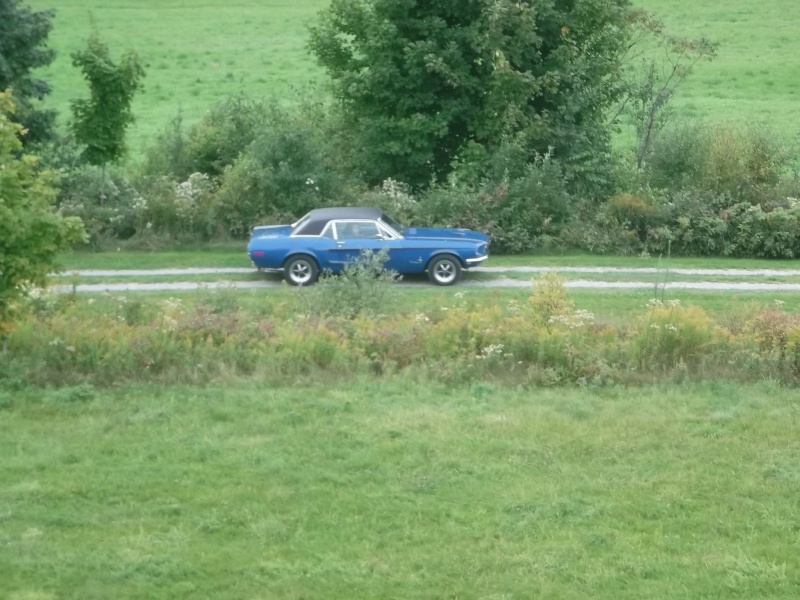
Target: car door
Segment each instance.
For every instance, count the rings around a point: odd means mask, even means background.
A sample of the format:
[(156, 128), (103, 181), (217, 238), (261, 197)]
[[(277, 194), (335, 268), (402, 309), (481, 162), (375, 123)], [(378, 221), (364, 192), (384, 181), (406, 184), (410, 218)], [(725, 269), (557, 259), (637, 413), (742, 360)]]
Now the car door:
[(395, 264), (398, 259), (397, 253), (401, 248), (401, 240), (388, 237), (384, 229), (375, 221), (352, 219), (354, 220), (338, 220), (332, 224), (335, 237), (335, 245), (329, 252), (329, 260), (332, 265), (338, 265), (333, 270), (341, 270), (347, 263), (355, 260), (365, 251), (379, 252), (383, 249), (388, 250), (387, 268), (399, 270)]

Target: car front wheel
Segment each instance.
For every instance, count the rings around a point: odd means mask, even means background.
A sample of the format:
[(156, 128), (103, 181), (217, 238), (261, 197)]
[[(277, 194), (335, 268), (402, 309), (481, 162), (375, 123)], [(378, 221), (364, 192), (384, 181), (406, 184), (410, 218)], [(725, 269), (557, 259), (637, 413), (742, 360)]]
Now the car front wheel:
[(431, 282), (437, 285), (445, 286), (455, 284), (460, 278), (462, 269), (460, 263), (455, 257), (449, 256), (434, 258), (428, 266), (428, 275)]
[(319, 270), (316, 263), (313, 258), (305, 255), (291, 258), (284, 264), (284, 278), (290, 285), (297, 286), (303, 286), (315, 284), (319, 274)]

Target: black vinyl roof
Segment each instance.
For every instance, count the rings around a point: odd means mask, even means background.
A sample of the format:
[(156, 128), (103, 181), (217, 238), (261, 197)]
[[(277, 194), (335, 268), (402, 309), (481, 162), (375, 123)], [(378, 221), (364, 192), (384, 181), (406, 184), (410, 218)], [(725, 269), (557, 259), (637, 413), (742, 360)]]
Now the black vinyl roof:
[(324, 227), (329, 221), (339, 219), (366, 219), (377, 220), (383, 215), (383, 211), (377, 208), (361, 207), (332, 207), (312, 210), (300, 220), (294, 234), (309, 235), (319, 235)]

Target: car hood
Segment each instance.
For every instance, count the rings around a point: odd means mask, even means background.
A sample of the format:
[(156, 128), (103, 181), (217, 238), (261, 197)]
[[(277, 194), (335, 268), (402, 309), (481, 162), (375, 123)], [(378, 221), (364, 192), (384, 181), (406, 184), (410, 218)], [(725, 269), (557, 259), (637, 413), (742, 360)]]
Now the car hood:
[(410, 228), (406, 228), (403, 232), (404, 237), (411, 239), (427, 238), (428, 239), (446, 239), (451, 240), (455, 239), (467, 241), (485, 242), (489, 242), (489, 236), (481, 232), (468, 229), (458, 228), (427, 228), (414, 227)]

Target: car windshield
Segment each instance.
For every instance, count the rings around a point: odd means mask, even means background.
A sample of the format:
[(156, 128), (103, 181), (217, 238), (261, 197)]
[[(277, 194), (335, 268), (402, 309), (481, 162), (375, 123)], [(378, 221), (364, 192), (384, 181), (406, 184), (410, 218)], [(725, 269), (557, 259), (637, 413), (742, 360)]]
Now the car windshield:
[(390, 217), (384, 213), (379, 219), (388, 225), (397, 232), (404, 236), (406, 228)]

